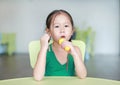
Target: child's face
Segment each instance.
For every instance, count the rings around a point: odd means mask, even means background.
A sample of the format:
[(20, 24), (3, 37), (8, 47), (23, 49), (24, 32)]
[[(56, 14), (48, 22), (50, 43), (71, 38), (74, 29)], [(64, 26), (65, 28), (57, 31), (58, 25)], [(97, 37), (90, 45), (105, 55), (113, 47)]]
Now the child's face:
[(71, 24), (70, 20), (67, 15), (64, 14), (60, 14), (56, 16), (54, 21), (53, 22), (50, 27), (50, 33), (51, 37), (55, 40), (53, 41), (57, 41), (61, 38), (66, 38), (64, 39), (69, 40), (70, 39), (72, 34), (73, 34), (72, 24)]

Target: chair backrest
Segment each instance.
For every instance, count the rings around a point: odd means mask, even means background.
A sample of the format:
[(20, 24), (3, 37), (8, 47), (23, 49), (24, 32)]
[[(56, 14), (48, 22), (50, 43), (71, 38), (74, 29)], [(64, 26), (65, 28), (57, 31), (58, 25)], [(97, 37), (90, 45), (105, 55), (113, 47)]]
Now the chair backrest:
[[(29, 49), (30, 63), (32, 68), (34, 68), (34, 66), (36, 62), (38, 54), (40, 50), (40, 41), (38, 40), (36, 41), (31, 41), (29, 44)], [(86, 46), (84, 42), (79, 40), (72, 40), (73, 45), (78, 46), (80, 49), (82, 54), (82, 58), (84, 62), (85, 49)]]

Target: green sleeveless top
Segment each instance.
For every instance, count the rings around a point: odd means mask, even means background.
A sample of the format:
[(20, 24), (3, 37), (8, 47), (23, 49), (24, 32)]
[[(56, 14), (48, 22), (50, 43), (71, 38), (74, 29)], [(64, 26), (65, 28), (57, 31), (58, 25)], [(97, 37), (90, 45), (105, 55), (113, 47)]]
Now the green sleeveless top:
[(75, 74), (75, 70), (74, 61), (72, 55), (68, 54), (67, 59), (68, 57), (68, 62), (62, 65), (63, 64), (59, 64), (61, 63), (57, 60), (55, 55), (52, 49), (52, 43), (51, 45), (50, 43), (49, 48), (46, 55), (46, 65), (45, 76), (74, 76)]

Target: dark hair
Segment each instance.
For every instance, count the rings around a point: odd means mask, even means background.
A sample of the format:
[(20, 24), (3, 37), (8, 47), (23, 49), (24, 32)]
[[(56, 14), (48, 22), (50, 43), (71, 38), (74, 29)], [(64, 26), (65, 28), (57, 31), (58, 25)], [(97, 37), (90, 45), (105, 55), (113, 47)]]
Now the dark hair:
[(58, 15), (63, 13), (67, 15), (69, 18), (72, 25), (72, 27), (74, 27), (74, 23), (72, 17), (71, 16), (67, 11), (63, 10), (55, 10), (51, 12), (48, 16), (46, 20), (46, 27), (49, 29), (52, 21), (54, 21), (55, 17)]
[[(59, 10), (55, 10), (51, 12), (48, 16), (46, 20), (46, 28), (49, 29), (50, 29), (50, 27), (53, 20), (54, 22), (55, 17), (60, 14), (62, 14), (62, 13), (67, 15), (70, 20), (70, 21), (72, 25), (72, 29), (74, 29), (74, 24), (73, 20), (71, 16), (67, 11), (61, 9)], [(73, 37), (71, 37), (69, 41), (71, 41), (71, 38)]]

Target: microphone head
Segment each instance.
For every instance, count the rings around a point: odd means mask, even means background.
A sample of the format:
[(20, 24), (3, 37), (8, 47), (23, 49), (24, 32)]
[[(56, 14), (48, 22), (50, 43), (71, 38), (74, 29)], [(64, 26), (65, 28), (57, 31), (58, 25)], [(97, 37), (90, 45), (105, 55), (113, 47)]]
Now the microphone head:
[(62, 44), (64, 42), (64, 38), (60, 38), (59, 40), (59, 44)]

